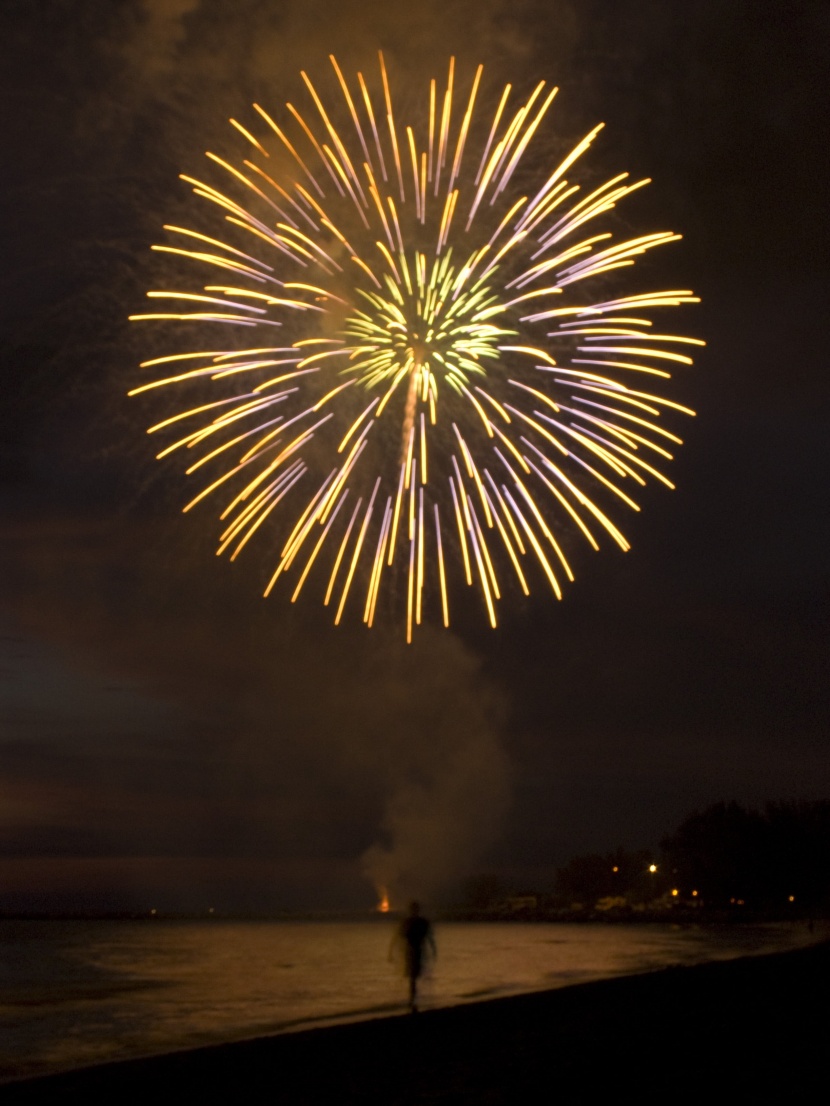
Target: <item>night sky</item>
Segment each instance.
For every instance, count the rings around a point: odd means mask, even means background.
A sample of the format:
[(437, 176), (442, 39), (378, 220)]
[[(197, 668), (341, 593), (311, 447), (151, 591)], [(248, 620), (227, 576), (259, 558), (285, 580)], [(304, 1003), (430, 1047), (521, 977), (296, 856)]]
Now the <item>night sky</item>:
[[(0, 305), (0, 909), (369, 909), (376, 900), (371, 874), (434, 901), (453, 897), (471, 873), (494, 872), (515, 888), (548, 888), (556, 867), (578, 852), (655, 845), (691, 810), (732, 797), (745, 803), (830, 797), (826, 691), (828, 314), (826, 73), (830, 13), (819, 0), (550, 0), (423, 0), (4, 0), (0, 14), (3, 266)], [(677, 229), (685, 238), (648, 265), (656, 287), (693, 288), (703, 304), (676, 312), (671, 326), (708, 341), (693, 370), (678, 372), (671, 396), (699, 413), (679, 430), (686, 441), (670, 471), (678, 490), (650, 486), (625, 527), (631, 552), (569, 544), (577, 578), (560, 604), (543, 591), (510, 594), (494, 632), (476, 601), (464, 601), (451, 631), (427, 627), (407, 647), (399, 624), (333, 626), (317, 596), (260, 598), (271, 561), (266, 541), (233, 564), (217, 557), (212, 514), (181, 515), (185, 492), (179, 471), (153, 460), (146, 407), (129, 399), (148, 338), (127, 322), (160, 270), (149, 249), (164, 222), (186, 219), (191, 199), (176, 174), (201, 171), (205, 148), (224, 148), (228, 115), (243, 116), (254, 99), (275, 112), (334, 52), (346, 73), (374, 68), (380, 47), (404, 102), (418, 102), (454, 52), (464, 74), (481, 61), (492, 84), (560, 84), (551, 130), (572, 144), (600, 119), (608, 125), (584, 161), (595, 173), (649, 175), (655, 183), (624, 206), (637, 231)]]

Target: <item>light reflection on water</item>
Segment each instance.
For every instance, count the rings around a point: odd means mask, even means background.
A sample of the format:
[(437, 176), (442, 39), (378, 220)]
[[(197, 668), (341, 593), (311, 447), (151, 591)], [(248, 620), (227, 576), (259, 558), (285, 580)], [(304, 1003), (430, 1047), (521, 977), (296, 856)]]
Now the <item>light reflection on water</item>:
[[(2, 921), (0, 927), (0, 1078), (38, 1074), (102, 1061), (266, 1034), (332, 1020), (377, 1016), (402, 1010), (406, 986), (389, 954), (393, 924), (353, 922), (20, 922)], [(665, 925), (633, 926), (482, 923), (446, 923), (436, 926), (438, 958), (421, 989), (424, 1008), (760, 952), (806, 944), (811, 938), (804, 926), (772, 925), (715, 930)]]

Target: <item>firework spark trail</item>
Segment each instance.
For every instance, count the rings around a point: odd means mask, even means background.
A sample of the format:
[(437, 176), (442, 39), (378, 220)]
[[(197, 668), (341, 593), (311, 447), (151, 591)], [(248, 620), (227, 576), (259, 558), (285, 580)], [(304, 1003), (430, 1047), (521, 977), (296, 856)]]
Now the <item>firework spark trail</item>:
[(257, 104), (249, 128), (230, 120), (247, 147), (239, 167), (209, 152), (211, 163), (225, 178), (224, 189), (183, 174), (182, 179), (234, 229), (224, 235), (167, 225), (172, 243), (153, 248), (182, 259), (217, 283), (147, 293), (163, 310), (131, 316), (251, 336), (226, 348), (172, 353), (143, 363), (166, 374), (132, 390), (131, 395), (162, 387), (186, 391), (192, 405), (149, 428), (153, 433), (191, 419), (194, 428), (159, 452), (195, 451), (188, 475), (206, 465), (212, 475), (184, 510), (212, 495), (225, 495), (219, 551), (236, 557), (257, 530), (283, 536), (266, 595), (284, 573), (296, 572), (292, 602), (314, 575), (339, 623), (350, 600), (371, 627), (383, 584), (402, 572), (407, 640), (428, 606), (449, 626), (451, 551), (466, 583), (478, 587), (492, 626), (508, 575), (528, 594), (536, 580), (560, 598), (562, 581), (574, 577), (562, 545), (568, 530), (597, 548), (602, 531), (625, 550), (628, 542), (604, 509), (606, 500), (640, 510), (627, 488), (652, 478), (673, 487), (659, 467), (680, 439), (660, 421), (665, 412), (694, 412), (642, 387), (670, 380), (672, 366), (691, 365), (686, 348), (705, 344), (697, 339), (653, 331), (652, 312), (698, 301), (690, 290), (644, 292), (593, 301), (584, 281), (606, 291), (608, 274), (680, 235), (661, 231), (618, 242), (597, 221), (643, 184), (621, 173), (586, 194), (565, 175), (594, 141), (601, 124), (525, 190), (515, 182), (557, 93), (540, 82), (525, 102), (511, 105), (512, 86), (505, 87), (493, 116), (480, 129), (474, 121), (483, 68), (457, 106), (454, 60), (444, 90), (431, 81), (428, 114), (418, 123), (401, 127), (382, 55), (379, 90), (358, 74), (356, 89), (331, 57), (337, 84), (331, 104), (303, 72), (311, 103), (306, 112), (288, 103), (284, 127)]

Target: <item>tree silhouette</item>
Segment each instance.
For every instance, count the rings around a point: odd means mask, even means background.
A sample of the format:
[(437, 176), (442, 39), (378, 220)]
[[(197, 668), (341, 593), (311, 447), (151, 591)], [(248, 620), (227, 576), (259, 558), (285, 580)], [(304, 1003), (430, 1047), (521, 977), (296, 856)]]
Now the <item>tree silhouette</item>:
[(666, 860), (675, 877), (681, 897), (687, 897), (694, 888), (707, 905), (719, 907), (743, 903), (754, 908), (782, 909), (791, 904), (800, 911), (814, 910), (827, 901), (830, 890), (830, 802), (783, 802), (767, 805), (763, 812), (745, 808), (736, 802), (718, 803), (685, 819), (674, 833), (661, 842)]

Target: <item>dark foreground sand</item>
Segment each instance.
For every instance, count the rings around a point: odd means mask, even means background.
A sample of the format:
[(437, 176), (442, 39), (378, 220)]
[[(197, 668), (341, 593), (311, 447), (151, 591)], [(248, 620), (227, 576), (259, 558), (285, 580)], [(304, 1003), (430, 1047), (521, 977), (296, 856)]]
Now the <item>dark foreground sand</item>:
[(824, 1099), (830, 1046), (830, 943), (803, 950), (618, 979), (453, 1008), (195, 1050), (139, 1061), (128, 1061), (0, 1087), (0, 1103), (109, 1103), (173, 1101), (292, 1104), (313, 1103), (459, 1103), (504, 1104), (560, 1101), (563, 1095), (593, 1104), (607, 1095), (649, 1103), (729, 1097), (746, 1104), (749, 1095), (776, 1102)]

